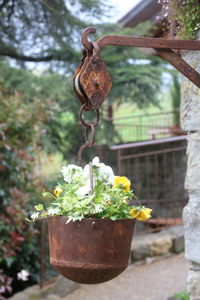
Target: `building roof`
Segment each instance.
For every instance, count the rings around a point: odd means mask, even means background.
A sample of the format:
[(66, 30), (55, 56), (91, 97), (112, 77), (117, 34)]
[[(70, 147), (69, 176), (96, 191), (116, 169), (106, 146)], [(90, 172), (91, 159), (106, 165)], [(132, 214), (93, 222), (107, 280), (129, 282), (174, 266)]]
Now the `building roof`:
[[(159, 25), (157, 19), (156, 21), (156, 17), (161, 15), (161, 6), (162, 5), (158, 4), (158, 0), (141, 0), (137, 5), (119, 20), (120, 24), (121, 22), (124, 27), (133, 27), (140, 23), (146, 21), (150, 21), (153, 25), (157, 24)], [(155, 35), (159, 35), (158, 31)]]

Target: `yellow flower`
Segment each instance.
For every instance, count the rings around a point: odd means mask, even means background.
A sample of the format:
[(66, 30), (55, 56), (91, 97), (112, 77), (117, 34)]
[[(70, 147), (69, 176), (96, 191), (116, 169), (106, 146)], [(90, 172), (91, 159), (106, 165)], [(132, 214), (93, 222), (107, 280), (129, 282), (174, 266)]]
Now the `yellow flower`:
[(130, 216), (140, 221), (144, 221), (152, 217), (151, 216), (152, 209), (142, 207), (140, 208), (132, 208), (129, 212)]
[(61, 187), (56, 187), (54, 190), (54, 193), (58, 198), (62, 192), (63, 191)]
[(116, 176), (114, 179), (114, 183), (113, 188), (117, 188), (117, 187), (121, 186), (123, 191), (125, 192), (126, 191), (130, 191), (131, 182), (130, 181), (128, 178), (123, 176), (124, 177)]

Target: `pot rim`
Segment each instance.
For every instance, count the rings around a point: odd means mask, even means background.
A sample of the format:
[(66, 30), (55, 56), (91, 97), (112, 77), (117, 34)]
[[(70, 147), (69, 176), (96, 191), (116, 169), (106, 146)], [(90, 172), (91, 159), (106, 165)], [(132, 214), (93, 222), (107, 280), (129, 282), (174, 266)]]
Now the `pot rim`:
[[(114, 221), (112, 222), (121, 221), (125, 221), (129, 220), (132, 221), (136, 221), (136, 219), (132, 218), (122, 218), (114, 220), (113, 220), (110, 218), (94, 218), (91, 217), (87, 218), (82, 218), (84, 219), (73, 221), (75, 222), (79, 221), (80, 222), (86, 220), (91, 221), (95, 221), (93, 220), (98, 221), (96, 220), (101, 221)], [(64, 216), (48, 216), (47, 219), (56, 218), (63, 218), (68, 219), (68, 217)]]

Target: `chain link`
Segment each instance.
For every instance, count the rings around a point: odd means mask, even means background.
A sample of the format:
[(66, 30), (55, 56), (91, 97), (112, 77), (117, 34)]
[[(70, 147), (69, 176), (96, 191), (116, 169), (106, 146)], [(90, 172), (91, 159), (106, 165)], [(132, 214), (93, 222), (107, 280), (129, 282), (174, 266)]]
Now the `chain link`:
[(83, 110), (84, 112), (87, 105), (86, 103), (82, 105), (79, 113), (80, 120), (83, 125), (83, 126), (88, 127), (92, 124), (95, 128), (98, 124), (99, 122), (99, 110), (93, 110), (96, 111), (96, 115), (97, 114), (95, 122), (86, 122), (83, 118)]
[(102, 151), (100, 146), (98, 146), (95, 142), (92, 146), (90, 142), (87, 142), (81, 146), (78, 153), (78, 159), (81, 165), (84, 165), (85, 163), (85, 162), (82, 157), (82, 155), (85, 149), (88, 148), (94, 147), (96, 150), (101, 161), (102, 159)]
[(90, 128), (91, 130), (91, 140), (90, 142), (92, 147), (94, 145), (95, 141), (95, 129), (93, 124), (89, 124), (89, 126), (85, 128), (85, 140), (87, 144), (89, 141), (88, 136)]
[[(84, 161), (82, 157), (83, 151), (87, 148), (89, 148), (94, 147), (96, 150), (100, 159), (102, 156), (101, 149), (95, 142), (95, 127), (98, 125), (99, 121), (99, 110), (95, 110), (96, 112), (96, 120), (93, 122), (88, 122), (83, 119), (83, 112), (84, 112), (86, 107), (86, 103), (81, 106), (79, 115), (81, 123), (85, 127), (85, 131), (84, 135), (85, 139), (85, 144), (82, 145), (79, 150), (78, 155), (78, 159), (79, 161), (83, 166), (84, 162)], [(91, 140), (89, 140), (89, 133), (91, 130)]]

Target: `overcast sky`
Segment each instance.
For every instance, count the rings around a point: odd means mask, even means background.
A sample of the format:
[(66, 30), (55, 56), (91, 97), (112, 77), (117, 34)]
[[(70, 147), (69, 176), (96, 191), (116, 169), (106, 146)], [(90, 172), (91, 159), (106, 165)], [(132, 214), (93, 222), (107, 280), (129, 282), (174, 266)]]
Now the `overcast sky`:
[(116, 9), (116, 12), (114, 13), (114, 17), (116, 21), (118, 20), (134, 7), (135, 5), (141, 1), (142, 0), (109, 0), (109, 3), (113, 5)]

